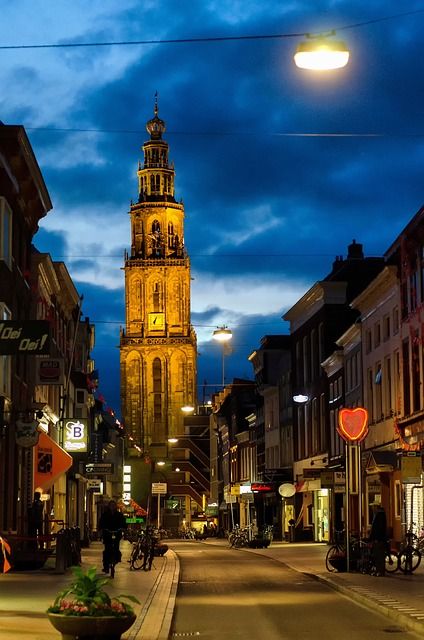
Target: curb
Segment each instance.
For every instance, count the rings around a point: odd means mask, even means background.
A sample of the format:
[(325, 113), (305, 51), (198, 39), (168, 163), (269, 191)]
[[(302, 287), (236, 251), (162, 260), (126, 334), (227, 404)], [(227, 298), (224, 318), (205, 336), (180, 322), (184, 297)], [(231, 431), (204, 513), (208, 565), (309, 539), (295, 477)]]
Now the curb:
[[(346, 586), (324, 576), (308, 573), (300, 570), (299, 572), (309, 576), (352, 599), (372, 610), (377, 611), (411, 631), (424, 635), (424, 611), (420, 611), (396, 600), (391, 597), (364, 587), (353, 585)], [(292, 565), (292, 569), (296, 570)]]
[(146, 600), (142, 610), (129, 633), (124, 636), (125, 640), (167, 640), (169, 635), (173, 614), (178, 584), (180, 566), (179, 561), (175, 553), (169, 548), (167, 552), (163, 557), (165, 561)]

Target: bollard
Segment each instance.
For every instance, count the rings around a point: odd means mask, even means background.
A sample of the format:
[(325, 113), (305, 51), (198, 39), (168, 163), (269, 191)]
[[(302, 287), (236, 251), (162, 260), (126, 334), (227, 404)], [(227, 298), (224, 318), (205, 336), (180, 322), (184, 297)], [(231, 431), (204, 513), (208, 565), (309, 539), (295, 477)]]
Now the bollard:
[(56, 550), (55, 569), (55, 573), (65, 573), (66, 568), (65, 553), (65, 537), (64, 530), (62, 530), (57, 533), (56, 540)]

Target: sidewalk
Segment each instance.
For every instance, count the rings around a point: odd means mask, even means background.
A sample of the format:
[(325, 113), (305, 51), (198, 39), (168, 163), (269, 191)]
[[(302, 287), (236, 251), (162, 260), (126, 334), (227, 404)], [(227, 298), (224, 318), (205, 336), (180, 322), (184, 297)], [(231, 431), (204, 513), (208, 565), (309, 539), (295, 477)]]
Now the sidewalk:
[[(274, 542), (266, 549), (255, 549), (243, 548), (238, 551), (253, 553), (268, 557), (283, 563), (295, 570), (312, 576), (356, 601), (385, 615), (394, 623), (390, 627), (403, 627), (424, 636), (424, 557), (421, 564), (413, 574), (407, 575), (398, 572), (381, 577), (377, 577), (355, 573), (329, 573), (325, 567), (325, 557), (328, 550), (328, 544), (312, 543), (296, 543)], [(228, 541), (209, 538), (202, 543), (219, 545), (228, 548)]]
[[(177, 557), (171, 549), (162, 558), (156, 557), (151, 572), (131, 571), (127, 562), (132, 545), (124, 540), (121, 544), (122, 563), (118, 565), (114, 579), (108, 588), (110, 595), (128, 593), (136, 596), (141, 604), (135, 606), (137, 620), (122, 638), (126, 640), (167, 640), (171, 623), (178, 579), (179, 565)], [(69, 570), (64, 574), (56, 574), (48, 566), (36, 571), (18, 571), (0, 575), (0, 640), (15, 640), (18, 636), (23, 640), (60, 640), (60, 634), (52, 627), (45, 614), (46, 609), (52, 603), (57, 592), (70, 583), (73, 574)], [(97, 542), (82, 550), (82, 563), (83, 569), (93, 565), (101, 569), (102, 565), (101, 557), (103, 545)]]

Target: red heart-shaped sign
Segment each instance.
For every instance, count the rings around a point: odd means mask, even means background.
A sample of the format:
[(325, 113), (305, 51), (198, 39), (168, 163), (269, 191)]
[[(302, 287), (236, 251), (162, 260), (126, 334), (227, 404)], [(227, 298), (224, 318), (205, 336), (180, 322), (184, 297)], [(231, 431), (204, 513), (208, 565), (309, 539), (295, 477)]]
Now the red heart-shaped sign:
[(366, 409), (361, 408), (350, 409), (344, 408), (339, 411), (338, 425), (337, 430), (340, 436), (346, 441), (355, 442), (359, 442), (365, 438), (368, 433), (368, 413)]

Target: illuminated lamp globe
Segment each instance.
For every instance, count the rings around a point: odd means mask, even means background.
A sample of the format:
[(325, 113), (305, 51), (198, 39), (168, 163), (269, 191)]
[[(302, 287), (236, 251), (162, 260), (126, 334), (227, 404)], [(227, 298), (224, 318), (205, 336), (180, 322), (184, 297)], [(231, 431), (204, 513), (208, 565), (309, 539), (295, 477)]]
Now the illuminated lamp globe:
[(293, 396), (293, 401), (299, 404), (306, 403), (309, 399), (310, 398), (306, 395), (302, 394), (298, 394), (298, 395)]
[(349, 51), (343, 41), (332, 41), (320, 38), (315, 39), (311, 38), (299, 44), (293, 59), (298, 68), (319, 71), (331, 70), (346, 67), (349, 59)]
[(222, 328), (217, 328), (213, 333), (213, 339), (214, 339), (220, 342), (226, 342), (232, 339), (232, 331), (226, 327), (220, 327)]
[(192, 413), (194, 411), (194, 407), (191, 405), (185, 405), (181, 407), (181, 411), (186, 414)]
[(169, 437), (168, 439), (168, 443), (172, 444), (176, 444), (178, 442), (178, 438), (174, 437)]
[(156, 464), (159, 466), (164, 466), (165, 464), (165, 462), (161, 460), (159, 462), (158, 460)]

